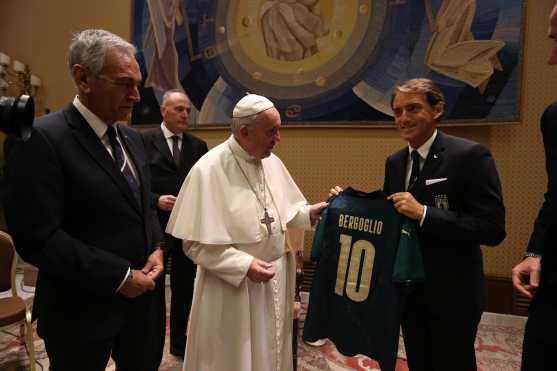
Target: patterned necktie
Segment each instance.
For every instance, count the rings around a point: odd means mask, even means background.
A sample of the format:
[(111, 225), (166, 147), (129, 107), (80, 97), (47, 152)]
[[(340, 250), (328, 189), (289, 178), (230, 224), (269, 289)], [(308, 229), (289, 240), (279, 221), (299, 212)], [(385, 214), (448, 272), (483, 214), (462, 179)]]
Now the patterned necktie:
[(177, 168), (180, 168), (181, 154), (179, 147), (179, 141), (180, 137), (176, 135), (175, 135), (171, 137), (172, 139), (172, 155)]
[(410, 189), (413, 185), (419, 176), (420, 170), (420, 157), (419, 153), (415, 150), (414, 149), (411, 153), (412, 163), (412, 167), (409, 181), (408, 185), (408, 189)]
[(115, 128), (112, 126), (108, 126), (106, 132), (109, 139), (110, 144), (112, 148), (115, 162), (119, 170), (121, 171), (130, 187), (135, 198), (139, 205), (141, 205), (140, 187), (137, 181), (134, 176), (130, 166), (124, 153), (121, 145), (117, 140)]

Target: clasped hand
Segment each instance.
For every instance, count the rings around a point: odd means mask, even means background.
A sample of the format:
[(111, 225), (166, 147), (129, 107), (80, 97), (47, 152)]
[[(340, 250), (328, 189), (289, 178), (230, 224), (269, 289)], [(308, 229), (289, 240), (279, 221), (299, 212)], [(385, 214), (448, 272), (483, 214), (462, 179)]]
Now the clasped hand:
[(161, 195), (158, 200), (158, 204), (157, 205), (160, 210), (165, 211), (170, 211), (173, 209), (176, 199), (176, 197), (172, 195)]
[(266, 282), (275, 276), (275, 271), (272, 264), (257, 258), (254, 258), (250, 265), (247, 273), (247, 277), (254, 282), (260, 283), (261, 282)]
[(536, 291), (539, 286), (539, 283), (541, 271), (541, 262), (539, 257), (527, 257), (512, 269), (512, 278), (513, 284), (516, 290), (531, 299), (533, 298)]
[(134, 298), (142, 294), (147, 291), (151, 291), (155, 289), (155, 281), (164, 273), (164, 262), (162, 250), (157, 249), (149, 256), (145, 265), (141, 270), (132, 269), (131, 274), (121, 288), (119, 292), (126, 297), (130, 298)]

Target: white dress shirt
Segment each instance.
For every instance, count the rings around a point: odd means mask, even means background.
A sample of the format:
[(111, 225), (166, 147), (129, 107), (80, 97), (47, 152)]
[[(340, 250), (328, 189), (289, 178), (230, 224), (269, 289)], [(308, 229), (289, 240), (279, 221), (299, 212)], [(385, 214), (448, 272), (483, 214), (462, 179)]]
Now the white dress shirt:
[(176, 134), (169, 130), (166, 126), (164, 122), (162, 122), (161, 125), (161, 129), (165, 138), (171, 154), (174, 155), (173, 150), (173, 141), (172, 137), (174, 136), (178, 136), (179, 140), (178, 141), (178, 147), (181, 152), (182, 147), (182, 143), (183, 133), (180, 133)]
[[(98, 137), (112, 158), (114, 159), (113, 151), (107, 133), (107, 124), (103, 122), (103, 121), (80, 102), (80, 101), (77, 95), (72, 102), (75, 107), (82, 115)], [(126, 160), (129, 165), (133, 175), (139, 182), (135, 165), (131, 160), (126, 150), (126, 147), (122, 143), (117, 130), (115, 130), (117, 139), (121, 146)]]
[[(431, 147), (437, 135), (437, 130), (435, 130), (431, 137), (423, 144), (419, 148), (415, 149), (408, 145), (409, 150), (407, 163), (405, 183), (405, 189), (408, 189), (411, 174), (412, 166), (412, 162), (411, 152), (415, 150), (418, 152), (420, 159), (419, 164), (420, 174)], [(422, 226), (426, 216), (427, 212), (427, 207), (428, 206), (424, 205), (424, 212), (419, 222), (420, 226)]]

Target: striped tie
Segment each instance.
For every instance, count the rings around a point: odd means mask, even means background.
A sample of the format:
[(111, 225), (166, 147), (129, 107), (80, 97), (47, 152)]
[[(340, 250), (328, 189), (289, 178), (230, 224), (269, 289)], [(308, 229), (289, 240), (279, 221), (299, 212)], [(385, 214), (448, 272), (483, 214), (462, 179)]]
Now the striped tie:
[(139, 205), (141, 205), (140, 187), (132, 172), (130, 165), (127, 160), (126, 156), (124, 154), (123, 149), (120, 143), (117, 139), (116, 131), (113, 126), (107, 126), (107, 135), (109, 139), (110, 144), (112, 148), (115, 162), (117, 166), (120, 170), (124, 176), (135, 198)]

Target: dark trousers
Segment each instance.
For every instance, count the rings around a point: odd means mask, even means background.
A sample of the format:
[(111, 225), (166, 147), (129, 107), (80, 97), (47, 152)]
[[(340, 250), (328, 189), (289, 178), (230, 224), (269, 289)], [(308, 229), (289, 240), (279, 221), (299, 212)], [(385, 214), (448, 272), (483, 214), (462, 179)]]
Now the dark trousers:
[(481, 312), (472, 318), (462, 318), (446, 316), (440, 317), (428, 312), (427, 308), (424, 304), (422, 295), (418, 292), (407, 295), (402, 321), (402, 329), (409, 370), (414, 371), (470, 371), (477, 370), (474, 345), (478, 325), (481, 318)]
[[(163, 314), (164, 306), (160, 299), (160, 293), (156, 291), (147, 293), (130, 301), (126, 313), (126, 318), (121, 328), (113, 338), (102, 340), (87, 340), (87, 334), (69, 334), (64, 338), (45, 338), (45, 347), (49, 358), (51, 371), (104, 371), (111, 355), (115, 362), (117, 371), (157, 371), (162, 359), (162, 351), (164, 344), (164, 320)], [(162, 289), (159, 284), (156, 290)], [(60, 330), (63, 331), (63, 323)]]
[(557, 349), (557, 341), (556, 337), (557, 329), (557, 304), (540, 301), (536, 301), (531, 305), (524, 336), (521, 371), (546, 371), (555, 370), (555, 352)]
[[(182, 247), (182, 241), (172, 237), (170, 252), (171, 260), (170, 279), (171, 287), (170, 330), (170, 350), (172, 354), (182, 356), (184, 355), (186, 340), (186, 330), (192, 302), (194, 282), (196, 273), (196, 266), (184, 253)], [(167, 238), (167, 243), (170, 242)]]

